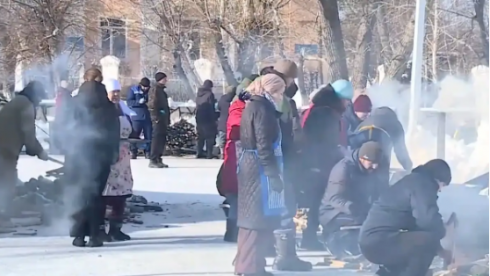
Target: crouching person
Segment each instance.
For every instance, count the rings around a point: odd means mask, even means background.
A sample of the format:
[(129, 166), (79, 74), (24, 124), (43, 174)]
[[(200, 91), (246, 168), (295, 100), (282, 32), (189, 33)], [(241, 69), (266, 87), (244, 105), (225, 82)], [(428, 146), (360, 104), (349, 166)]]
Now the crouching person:
[(445, 161), (438, 159), (434, 159), (416, 168), (409, 174), (388, 188), (373, 205), (362, 227), (359, 240), (360, 248), (366, 259), (375, 264), (381, 265), (377, 275), (384, 276), (396, 275), (401, 276), (425, 275), (437, 253), (447, 261), (451, 261), (451, 252), (444, 250), (441, 246), (440, 241), (445, 235), (445, 227), (437, 205), (438, 192), (451, 182), (451, 169)]
[[(126, 204), (126, 199), (132, 195), (133, 180), (130, 162), (131, 158), (130, 144), (128, 139), (133, 130), (129, 116), (125, 110), (123, 104), (120, 100), (120, 85), (117, 80), (111, 79), (104, 81), (107, 91), (109, 100), (114, 103), (119, 115), (119, 120), (120, 136), (121, 142), (119, 148), (119, 157), (116, 163), (111, 166), (111, 170), (104, 190), (102, 195), (106, 204), (111, 206), (111, 212), (109, 216), (109, 229), (108, 234), (103, 236), (105, 241), (121, 241), (130, 240), (130, 236), (122, 232), (123, 216)], [(105, 207), (103, 213), (105, 216)], [(105, 227), (104, 232), (105, 235)]]
[[(342, 257), (345, 253), (356, 255), (360, 253), (358, 249), (358, 242), (359, 226), (363, 223), (371, 204), (371, 190), (373, 185), (373, 181), (372, 173), (377, 169), (379, 160), (382, 155), (381, 147), (378, 143), (370, 141), (363, 144), (360, 149), (350, 152), (334, 166), (330, 174), (327, 186), (321, 203), (319, 220), (323, 228), (323, 233), (327, 247), (336, 257)], [(343, 229), (353, 225), (352, 229)]]

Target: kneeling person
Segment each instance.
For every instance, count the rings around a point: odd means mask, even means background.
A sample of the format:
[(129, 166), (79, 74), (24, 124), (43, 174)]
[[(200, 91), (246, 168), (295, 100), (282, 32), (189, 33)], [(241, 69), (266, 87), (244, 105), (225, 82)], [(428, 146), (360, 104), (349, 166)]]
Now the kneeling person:
[(340, 227), (351, 226), (360, 226), (364, 220), (371, 205), (371, 195), (373, 184), (372, 174), (378, 167), (378, 163), (383, 154), (380, 146), (377, 142), (369, 141), (361, 145), (360, 149), (350, 152), (334, 166), (330, 174), (328, 183), (322, 201), (320, 209), (320, 222), (323, 228), (323, 233), (326, 239), (327, 246), (334, 255), (341, 254), (346, 251), (358, 251), (357, 240), (358, 234), (358, 230), (353, 231), (349, 230), (343, 231)]
[(376, 275), (390, 275), (409, 276), (426, 274), (435, 256), (439, 253), (441, 257), (448, 259), (451, 255), (449, 251), (444, 250), (441, 246), (440, 241), (445, 235), (445, 227), (437, 205), (438, 191), (451, 182), (451, 173), (450, 168), (446, 162), (440, 159), (434, 159), (416, 168), (409, 174), (387, 189), (373, 205), (361, 229), (359, 244), (363, 255), (371, 262), (382, 266)]

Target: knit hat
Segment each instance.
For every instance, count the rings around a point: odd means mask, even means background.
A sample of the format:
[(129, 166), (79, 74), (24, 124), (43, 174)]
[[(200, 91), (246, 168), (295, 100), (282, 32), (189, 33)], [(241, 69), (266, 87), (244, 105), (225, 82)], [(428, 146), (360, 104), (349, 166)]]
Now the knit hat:
[(359, 158), (365, 159), (370, 161), (374, 163), (378, 163), (380, 160), (382, 156), (382, 150), (380, 144), (377, 142), (372, 141), (368, 141), (361, 145), (361, 146), (359, 150)]
[(298, 72), (298, 68), (295, 62), (290, 60), (284, 59), (280, 59), (282, 60), (277, 61), (273, 67), (274, 70), (282, 74), (287, 78), (297, 78)]
[(447, 184), (449, 184), (450, 183), (452, 179), (451, 170), (447, 162), (441, 159), (434, 159), (427, 162), (427, 163), (423, 165), (424, 169), (432, 175), (434, 179), (441, 181)]
[(213, 82), (210, 80), (205, 80), (203, 83), (203, 87), (206, 88), (210, 89), (213, 88)]
[(331, 84), (331, 85), (334, 89), (337, 95), (342, 99), (348, 100), (352, 100), (354, 94), (354, 90), (352, 85), (351, 82), (343, 79), (340, 79)]
[(356, 99), (353, 104), (353, 108), (355, 112), (359, 112), (370, 113), (372, 109), (372, 103), (370, 99), (367, 95), (359, 95)]
[(158, 82), (166, 78), (167, 77), (165, 73), (161, 72), (157, 72), (155, 75), (155, 81)]
[(118, 80), (114, 79), (104, 79), (103, 84), (105, 85), (106, 89), (107, 92), (118, 91), (122, 90), (121, 89), (121, 86)]
[(150, 80), (147, 78), (145, 77), (141, 79), (139, 83), (142, 87), (150, 87)]

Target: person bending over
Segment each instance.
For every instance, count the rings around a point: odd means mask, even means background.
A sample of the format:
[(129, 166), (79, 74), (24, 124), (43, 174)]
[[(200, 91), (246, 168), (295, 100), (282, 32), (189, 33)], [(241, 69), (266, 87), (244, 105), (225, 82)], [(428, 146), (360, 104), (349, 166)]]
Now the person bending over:
[(416, 168), (409, 174), (388, 188), (373, 205), (360, 231), (359, 243), (361, 251), (367, 260), (381, 266), (376, 275), (385, 276), (405, 276), (426, 275), (426, 274), (434, 258), (438, 253), (447, 263), (451, 261), (451, 252), (443, 249), (439, 241), (445, 236), (445, 227), (437, 204), (438, 192), (451, 182), (451, 171), (449, 166), (444, 160), (434, 159)]

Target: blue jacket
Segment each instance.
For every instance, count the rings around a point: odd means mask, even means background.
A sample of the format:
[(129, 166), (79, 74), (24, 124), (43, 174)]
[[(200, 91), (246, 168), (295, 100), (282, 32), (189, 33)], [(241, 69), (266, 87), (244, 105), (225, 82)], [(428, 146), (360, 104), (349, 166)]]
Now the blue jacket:
[(149, 111), (147, 104), (149, 99), (148, 92), (144, 92), (140, 89), (139, 85), (135, 85), (130, 87), (127, 96), (127, 105), (137, 114), (134, 116), (132, 116), (132, 120), (140, 120), (138, 121), (146, 120), (150, 121), (151, 119)]

